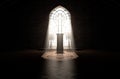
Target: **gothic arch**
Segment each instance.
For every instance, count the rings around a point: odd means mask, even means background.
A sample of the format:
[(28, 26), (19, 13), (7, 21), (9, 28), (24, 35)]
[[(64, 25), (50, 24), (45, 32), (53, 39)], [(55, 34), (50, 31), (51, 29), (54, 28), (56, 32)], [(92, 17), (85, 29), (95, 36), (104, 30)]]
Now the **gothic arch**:
[(72, 46), (72, 35), (71, 20), (71, 15), (69, 11), (65, 8), (61, 6), (58, 6), (52, 10), (49, 15), (49, 19), (48, 32), (48, 45), (47, 45), (49, 49), (56, 49), (57, 43), (57, 36), (56, 38), (57, 33), (63, 33), (63, 45), (64, 49), (70, 49)]

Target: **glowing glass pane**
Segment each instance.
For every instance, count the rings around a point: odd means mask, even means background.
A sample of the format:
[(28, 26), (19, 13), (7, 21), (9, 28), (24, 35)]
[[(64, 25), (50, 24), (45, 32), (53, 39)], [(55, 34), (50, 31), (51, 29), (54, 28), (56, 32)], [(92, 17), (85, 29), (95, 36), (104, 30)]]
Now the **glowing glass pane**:
[(68, 10), (61, 6), (60, 6), (56, 7), (56, 8), (52, 10), (49, 16), (49, 20), (48, 35), (48, 48), (52, 49), (56, 49), (57, 45), (57, 33), (62, 33), (63, 35), (63, 45), (64, 49), (67, 49), (72, 47), (72, 35), (71, 22), (71, 18), (70, 14)]

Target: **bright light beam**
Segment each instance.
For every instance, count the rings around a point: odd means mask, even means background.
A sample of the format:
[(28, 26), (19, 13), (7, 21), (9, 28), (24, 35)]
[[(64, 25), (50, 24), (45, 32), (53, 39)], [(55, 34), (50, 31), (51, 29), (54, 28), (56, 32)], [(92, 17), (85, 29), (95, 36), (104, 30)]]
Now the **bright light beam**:
[(57, 45), (57, 33), (62, 33), (63, 35), (63, 48), (66, 49), (74, 49), (73, 34), (72, 33), (71, 20), (71, 16), (68, 10), (61, 6), (57, 6), (57, 7), (53, 9), (50, 13), (49, 18), (48, 33), (47, 37), (46, 48), (49, 49), (56, 49)]

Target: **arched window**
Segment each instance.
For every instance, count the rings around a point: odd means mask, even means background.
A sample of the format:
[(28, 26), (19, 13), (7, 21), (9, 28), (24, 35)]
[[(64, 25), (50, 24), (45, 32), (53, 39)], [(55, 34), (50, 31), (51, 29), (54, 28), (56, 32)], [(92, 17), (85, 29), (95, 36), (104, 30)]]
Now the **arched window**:
[(71, 16), (68, 10), (61, 6), (58, 6), (52, 10), (49, 15), (49, 19), (48, 32), (48, 48), (51, 49), (56, 49), (57, 43), (57, 33), (62, 33), (63, 35), (63, 45), (64, 49), (68, 49), (72, 47), (72, 35), (71, 20)]

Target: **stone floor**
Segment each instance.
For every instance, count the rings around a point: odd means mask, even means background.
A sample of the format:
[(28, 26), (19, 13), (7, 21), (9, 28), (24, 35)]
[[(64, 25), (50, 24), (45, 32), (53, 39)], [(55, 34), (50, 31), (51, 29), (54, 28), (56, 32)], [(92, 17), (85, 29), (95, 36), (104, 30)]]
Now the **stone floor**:
[[(40, 56), (46, 56), (51, 53), (44, 53), (44, 51), (28, 50), (24, 50), (26, 51), (7, 52), (1, 52), (0, 55), (0, 79), (110, 79), (120, 79), (120, 52), (114, 52), (116, 51), (111, 52), (109, 51), (91, 50), (81, 50), (69, 53), (70, 52), (66, 52), (62, 55), (64, 56), (55, 54), (55, 52), (50, 52), (54, 55), (52, 56), (50, 54), (50, 58), (53, 58), (53, 60), (43, 58), (43, 57)], [(64, 57), (69, 58), (65, 61), (54, 61), (54, 59), (55, 58), (60, 60), (66, 58)], [(72, 54), (74, 57), (74, 59), (71, 58)], [(54, 57), (55, 56), (58, 56), (58, 58)], [(76, 55), (76, 54), (79, 56), (78, 58)], [(49, 58), (49, 56), (47, 57)], [(70, 57), (70, 61), (69, 59)]]

